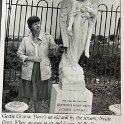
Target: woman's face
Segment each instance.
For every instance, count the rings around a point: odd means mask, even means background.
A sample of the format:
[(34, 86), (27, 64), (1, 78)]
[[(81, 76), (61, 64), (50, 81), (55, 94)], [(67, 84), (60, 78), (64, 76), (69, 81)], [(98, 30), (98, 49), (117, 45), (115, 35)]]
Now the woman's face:
[(39, 32), (41, 30), (40, 21), (38, 22), (34, 22), (31, 27), (31, 30), (34, 32)]

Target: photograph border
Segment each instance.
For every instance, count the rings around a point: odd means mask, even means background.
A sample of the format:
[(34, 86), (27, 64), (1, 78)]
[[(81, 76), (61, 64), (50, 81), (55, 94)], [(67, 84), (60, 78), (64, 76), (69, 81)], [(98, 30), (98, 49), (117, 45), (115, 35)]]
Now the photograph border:
[[(112, 115), (113, 117), (112, 118), (116, 121), (112, 121), (116, 123), (107, 122), (109, 123), (108, 124), (118, 124), (120, 120), (121, 122), (121, 119), (123, 124), (123, 119), (121, 118), (124, 118), (124, 109), (123, 104), (124, 106), (123, 100), (124, 102), (124, 95), (123, 97), (124, 91), (123, 92), (124, 86), (124, 76), (122, 75), (124, 72), (124, 54), (122, 54), (123, 53), (124, 43), (122, 40), (124, 37), (124, 30), (123, 32), (124, 28), (123, 25), (124, 19), (122, 15), (123, 11), (124, 1), (120, 0), (121, 5), (120, 6), (121, 10), (121, 14), (120, 18), (121, 16), (121, 116), (114, 116)], [(5, 41), (4, 43), (5, 37), (5, 24), (6, 12), (3, 10), (6, 10), (6, 0), (3, 0), (2, 7), (2, 11), (1, 26), (1, 34), (0, 49), (0, 84), (1, 84), (0, 88), (0, 92), (1, 98), (0, 96), (0, 101), (1, 105), (0, 103), (1, 116), (1, 118), (3, 114), (2, 111), (2, 99), (3, 83), (3, 74), (4, 68), (3, 70), (4, 66), (4, 47)], [(35, 113), (29, 113), (32, 115)], [(47, 112), (45, 115), (49, 115)], [(111, 117), (112, 116), (110, 115), (106, 115), (109, 116)], [(92, 115), (87, 115), (90, 116), (94, 116)], [(99, 115), (94, 115), (97, 116), (101, 116)], [(55, 114), (52, 116), (56, 115), (58, 114)], [(107, 124), (105, 121), (104, 123)], [(42, 114), (44, 113), (39, 113)], [(81, 116), (83, 116), (82, 114)], [(104, 116), (103, 114), (102, 116)], [(2, 117), (1, 119), (3, 119)]]

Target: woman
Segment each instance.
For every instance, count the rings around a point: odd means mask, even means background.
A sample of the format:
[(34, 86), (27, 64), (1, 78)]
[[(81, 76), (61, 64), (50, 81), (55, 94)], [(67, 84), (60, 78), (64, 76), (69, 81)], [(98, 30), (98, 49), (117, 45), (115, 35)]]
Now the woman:
[(30, 16), (32, 17), (29, 17), (27, 22), (28, 24), (29, 30), (30, 28), (31, 34), (28, 36), (23, 38), (23, 39), (18, 49), (18, 50), (17, 54), (20, 59), (22, 63), (22, 67), (21, 78), (22, 78), (19, 95), (24, 99), (22, 100), (28, 104), (29, 104), (30, 99), (33, 99), (34, 101), (34, 106), (35, 112), (40, 112), (40, 110), (42, 99), (50, 99), (50, 84), (51, 70), (51, 66), (50, 61), (48, 57), (49, 53), (49, 50), (54, 50), (54, 52), (60, 50), (59, 46), (56, 45), (52, 36), (47, 33), (42, 33), (40, 32), (41, 28), (40, 24), (40, 20), (39, 18), (35, 16)]
[[(86, 56), (89, 57), (89, 50), (90, 40), (94, 26), (97, 12), (98, 4), (97, 0), (92, 0), (97, 2), (94, 4), (90, 2), (90, 0), (63, 0), (63, 4), (61, 14), (62, 21), (60, 22), (64, 23), (65, 22), (63, 19), (66, 14), (67, 16), (67, 29), (68, 39), (63, 41), (64, 46), (67, 47), (67, 51), (63, 53), (61, 61), (59, 67), (60, 65), (60, 81), (62, 84), (62, 86), (72, 84), (73, 88), (73, 90), (80, 90), (80, 89), (82, 86), (84, 90), (85, 85), (82, 85), (85, 83), (83, 74), (83, 70), (78, 63), (79, 60), (84, 50)], [(68, 5), (68, 8), (72, 8), (69, 10), (67, 8)], [(67, 14), (65, 13), (68, 12)], [(70, 89), (72, 90), (71, 87)], [(66, 2), (68, 1), (68, 3)], [(77, 85), (77, 89), (76, 87)]]

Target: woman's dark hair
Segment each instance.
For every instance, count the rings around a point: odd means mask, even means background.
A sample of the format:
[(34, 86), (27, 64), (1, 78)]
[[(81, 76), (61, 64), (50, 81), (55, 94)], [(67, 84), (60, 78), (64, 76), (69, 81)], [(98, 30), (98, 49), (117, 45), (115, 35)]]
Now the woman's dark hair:
[(35, 16), (30, 16), (32, 17), (29, 17), (27, 21), (29, 29), (31, 30), (31, 27), (33, 23), (38, 22), (40, 21), (39, 17)]

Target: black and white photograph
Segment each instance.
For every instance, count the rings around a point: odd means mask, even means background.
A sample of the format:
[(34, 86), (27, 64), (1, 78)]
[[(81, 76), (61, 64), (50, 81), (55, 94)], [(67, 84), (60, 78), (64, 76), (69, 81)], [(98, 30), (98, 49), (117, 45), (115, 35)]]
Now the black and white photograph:
[(93, 115), (106, 115), (121, 116), (121, 35), (120, 0), (6, 0), (5, 21), (5, 32), (1, 32), (5, 34), (4, 43), (3, 80), (2, 99), (2, 113), (35, 113), (58, 114), (70, 114)]

